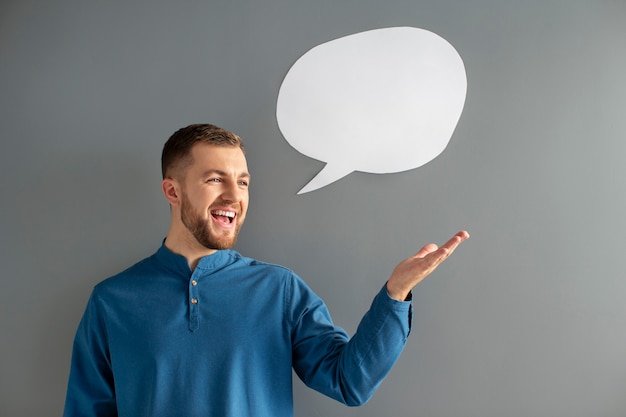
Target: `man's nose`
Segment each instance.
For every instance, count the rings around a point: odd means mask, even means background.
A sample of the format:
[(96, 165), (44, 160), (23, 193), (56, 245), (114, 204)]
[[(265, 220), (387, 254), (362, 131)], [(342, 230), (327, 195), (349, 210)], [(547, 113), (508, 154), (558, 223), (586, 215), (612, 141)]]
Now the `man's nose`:
[(247, 190), (241, 188), (237, 182), (225, 182), (223, 190), (222, 197), (225, 201), (232, 202), (236, 202), (242, 200), (247, 192)]

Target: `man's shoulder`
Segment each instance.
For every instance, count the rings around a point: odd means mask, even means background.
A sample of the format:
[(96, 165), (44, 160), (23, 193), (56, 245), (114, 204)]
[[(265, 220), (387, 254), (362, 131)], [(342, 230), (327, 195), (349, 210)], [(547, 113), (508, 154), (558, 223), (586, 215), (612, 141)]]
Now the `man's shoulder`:
[(144, 279), (150, 276), (154, 276), (159, 270), (158, 266), (154, 259), (154, 255), (147, 257), (119, 272), (100, 281), (95, 287), (95, 289), (101, 291), (131, 284), (136, 281)]
[(254, 258), (244, 256), (239, 253), (235, 251), (231, 251), (232, 255), (238, 258), (236, 263), (237, 267), (244, 268), (249, 268), (252, 270), (261, 271), (265, 271), (269, 273), (288, 276), (293, 277), (297, 277), (297, 275), (293, 270), (288, 267), (279, 264), (261, 260)]

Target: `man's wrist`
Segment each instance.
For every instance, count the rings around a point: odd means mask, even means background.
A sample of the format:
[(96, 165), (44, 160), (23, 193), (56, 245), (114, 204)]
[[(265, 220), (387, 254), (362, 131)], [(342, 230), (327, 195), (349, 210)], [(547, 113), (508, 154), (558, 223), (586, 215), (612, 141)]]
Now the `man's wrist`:
[(390, 298), (394, 299), (401, 302), (410, 301), (411, 301), (412, 297), (412, 295), (411, 290), (406, 291), (408, 290), (395, 289), (391, 286), (390, 285), (389, 280), (386, 285), (387, 294), (388, 294)]

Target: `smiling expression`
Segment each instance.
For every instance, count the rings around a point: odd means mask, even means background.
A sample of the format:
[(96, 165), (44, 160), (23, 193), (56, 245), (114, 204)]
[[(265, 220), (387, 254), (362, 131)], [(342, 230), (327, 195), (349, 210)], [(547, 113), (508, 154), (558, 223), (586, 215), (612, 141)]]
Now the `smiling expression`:
[(200, 143), (193, 146), (191, 153), (193, 162), (186, 169), (181, 189), (180, 212), (180, 219), (184, 226), (199, 243), (207, 249), (218, 250), (232, 248), (236, 242), (238, 234), (244, 222), (249, 200), (248, 189), (250, 176), (248, 173), (246, 160), (242, 150), (237, 147), (211, 145)]

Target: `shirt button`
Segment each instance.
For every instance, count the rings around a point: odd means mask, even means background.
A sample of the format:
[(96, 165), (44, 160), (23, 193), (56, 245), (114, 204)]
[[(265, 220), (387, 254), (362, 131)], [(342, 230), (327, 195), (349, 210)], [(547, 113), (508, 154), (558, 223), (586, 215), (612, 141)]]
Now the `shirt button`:
[(197, 285), (197, 281), (196, 280), (192, 280), (191, 283), (192, 286), (196, 286)]
[(198, 303), (198, 299), (196, 298), (192, 298), (191, 301), (192, 304), (196, 304)]

